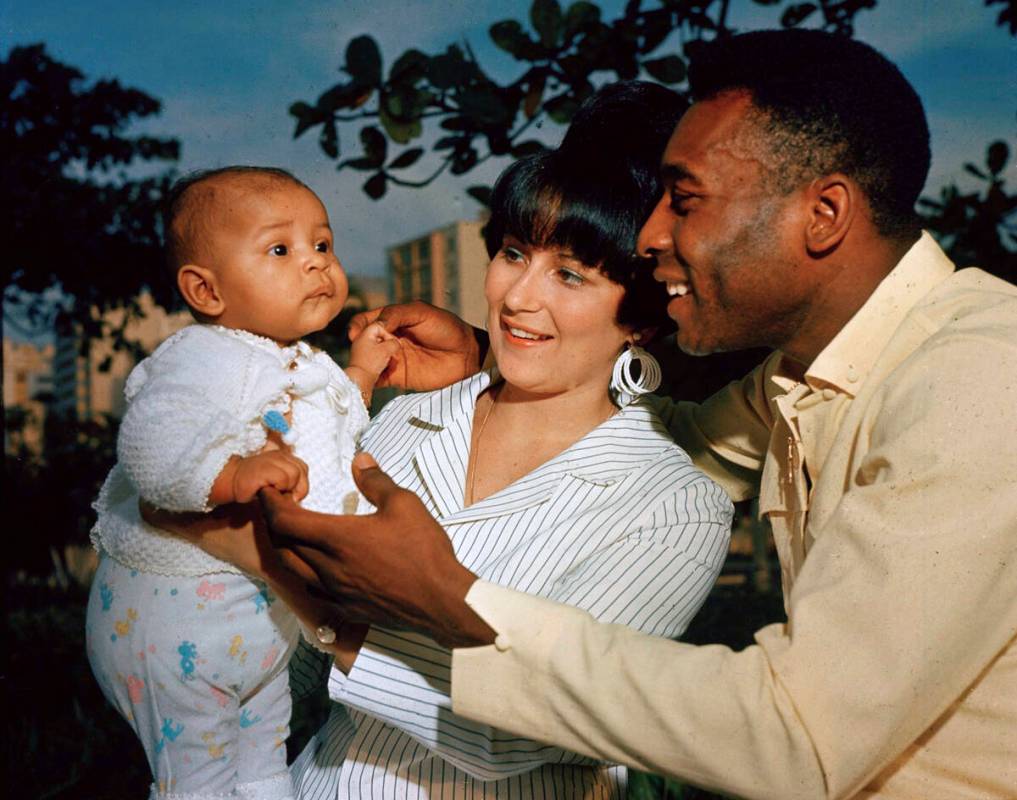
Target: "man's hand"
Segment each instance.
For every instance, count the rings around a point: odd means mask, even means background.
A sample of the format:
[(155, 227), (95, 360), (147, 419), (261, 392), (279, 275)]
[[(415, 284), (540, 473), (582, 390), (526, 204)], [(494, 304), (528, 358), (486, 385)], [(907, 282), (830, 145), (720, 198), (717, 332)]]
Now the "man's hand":
[(337, 604), (343, 619), (422, 631), (447, 647), (485, 645), (494, 641), (494, 632), (463, 600), (477, 577), (458, 562), (447, 535), (414, 494), (396, 486), (369, 455), (361, 454), (354, 460), (354, 477), (362, 493), (379, 509), (374, 514), (359, 516), (332, 516), (303, 510), (288, 497), (267, 488), (259, 493), (270, 532), (285, 564)]
[(480, 368), (480, 348), (473, 328), (450, 312), (443, 310), (421, 301), (414, 301), (406, 304), (392, 305), (358, 314), (352, 320), (349, 327), (349, 336), (353, 343), (371, 323), (378, 323), (398, 340), (400, 348), (378, 380), (377, 387), (392, 386), (421, 391), (442, 388), (476, 373)]

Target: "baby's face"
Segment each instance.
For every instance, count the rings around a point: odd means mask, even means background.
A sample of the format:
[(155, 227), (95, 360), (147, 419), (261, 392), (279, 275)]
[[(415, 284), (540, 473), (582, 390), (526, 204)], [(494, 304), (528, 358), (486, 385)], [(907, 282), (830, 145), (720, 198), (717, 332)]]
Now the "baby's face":
[(324, 328), (342, 309), (348, 294), (347, 279), (333, 249), (333, 238), (326, 210), (316, 196), (305, 188), (286, 182), (258, 183), (251, 188), (239, 180), (236, 190), (228, 193), (227, 207), (219, 214), (213, 234), (214, 268), (226, 309), (216, 322), (226, 327), (247, 330), (285, 345)]

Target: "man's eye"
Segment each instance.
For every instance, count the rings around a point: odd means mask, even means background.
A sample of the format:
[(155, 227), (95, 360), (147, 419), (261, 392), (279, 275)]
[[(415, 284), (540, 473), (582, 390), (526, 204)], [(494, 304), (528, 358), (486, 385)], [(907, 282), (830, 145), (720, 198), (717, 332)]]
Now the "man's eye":
[(563, 282), (571, 286), (578, 286), (585, 283), (585, 278), (577, 272), (567, 268), (559, 268), (558, 273), (559, 279)]
[(277, 256), (286, 256), (288, 253), (288, 249), (286, 245), (281, 244), (273, 245), (270, 250), (271, 254)]
[(330, 248), (330, 244), (326, 241), (323, 241), (316, 244), (315, 248), (318, 252), (325, 253), (329, 252)]
[(673, 189), (670, 196), (670, 205), (673, 212), (680, 216), (687, 214), (690, 209), (690, 203), (697, 196), (690, 194), (681, 192)]

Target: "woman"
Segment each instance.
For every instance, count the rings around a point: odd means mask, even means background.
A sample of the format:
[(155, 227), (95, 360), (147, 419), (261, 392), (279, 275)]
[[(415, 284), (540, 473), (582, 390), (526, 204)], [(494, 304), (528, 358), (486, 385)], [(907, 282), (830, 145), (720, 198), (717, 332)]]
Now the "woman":
[[(598, 618), (670, 638), (679, 635), (704, 600), (725, 558), (732, 508), (722, 490), (694, 468), (639, 393), (653, 369), (640, 355), (641, 378), (622, 368), (666, 320), (664, 291), (631, 256), (639, 228), (658, 195), (653, 176), (674, 117), (624, 136), (646, 107), (660, 109), (659, 87), (612, 87), (599, 98), (611, 114), (585, 113), (582, 137), (573, 132), (561, 150), (516, 162), (495, 186), (485, 240), (492, 259), (485, 284), (491, 352), (498, 367), (440, 391), (397, 398), (388, 404), (366, 431), (361, 445), (398, 484), (415, 492), (447, 531), (460, 561), (482, 578), (582, 607)], [(450, 651), (423, 636), (374, 628), (355, 655), (328, 677), (333, 713), (292, 768), (301, 798), (485, 796), (538, 797), (614, 797), (624, 795), (625, 771), (456, 717), (449, 708)], [(604, 164), (607, 139), (618, 159)]]

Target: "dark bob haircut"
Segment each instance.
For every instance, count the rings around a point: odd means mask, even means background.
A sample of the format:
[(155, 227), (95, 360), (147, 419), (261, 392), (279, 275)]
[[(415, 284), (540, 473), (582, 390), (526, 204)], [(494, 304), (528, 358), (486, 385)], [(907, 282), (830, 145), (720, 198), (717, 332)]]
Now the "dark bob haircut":
[(760, 31), (690, 45), (689, 86), (695, 101), (707, 100), (727, 91), (746, 91), (764, 118), (761, 128), (769, 148), (777, 159), (776, 188), (787, 193), (808, 180), (839, 171), (853, 178), (866, 194), (874, 224), (883, 235), (904, 237), (917, 234), (918, 224), (914, 206), (926, 179), (930, 163), (929, 130), (920, 98), (897, 67), (870, 46), (846, 37), (817, 30), (795, 29)]
[(652, 261), (635, 257), (638, 232), (661, 196), (659, 166), (664, 147), (685, 105), (677, 94), (657, 85), (633, 81), (609, 85), (595, 94), (581, 107), (559, 150), (523, 158), (504, 170), (491, 193), (491, 216), (485, 230), (485, 244), (492, 259), (502, 247), (507, 235), (530, 245), (565, 249), (584, 264), (595, 268), (627, 290), (618, 310), (617, 323), (633, 330), (647, 328), (668, 329), (673, 325), (666, 314), (667, 296), (663, 285), (652, 279)]

